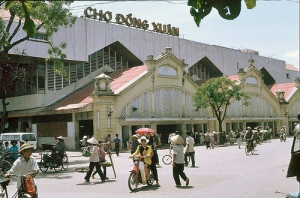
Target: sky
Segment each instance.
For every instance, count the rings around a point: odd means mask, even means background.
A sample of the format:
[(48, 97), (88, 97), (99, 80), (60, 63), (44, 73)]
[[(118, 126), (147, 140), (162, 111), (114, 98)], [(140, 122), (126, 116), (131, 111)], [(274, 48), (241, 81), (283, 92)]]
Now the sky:
[(180, 33), (179, 37), (182, 38), (207, 44), (221, 46), (236, 49), (248, 49), (258, 51), (260, 55), (286, 61), (287, 64), (291, 64), (299, 69), (299, 0), (256, 0), (256, 6), (252, 9), (247, 9), (243, 0), (242, 1), (242, 7), (240, 15), (235, 20), (226, 20), (220, 17), (216, 9), (212, 9), (211, 13), (202, 20), (198, 28), (189, 11), (191, 7), (187, 5), (187, 1), (75, 1), (71, 6), (71, 12), (80, 17), (86, 7), (91, 7), (104, 12), (108, 11), (112, 12), (113, 17), (117, 14), (121, 14), (125, 16), (131, 12), (133, 17), (139, 18), (143, 20), (148, 20), (149, 24), (153, 22), (165, 24), (170, 24), (174, 27), (179, 28)]

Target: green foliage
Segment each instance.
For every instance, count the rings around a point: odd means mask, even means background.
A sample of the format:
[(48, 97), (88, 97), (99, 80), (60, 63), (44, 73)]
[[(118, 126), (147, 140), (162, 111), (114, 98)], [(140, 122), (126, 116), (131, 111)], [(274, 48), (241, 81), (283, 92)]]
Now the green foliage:
[(197, 91), (193, 96), (193, 100), (195, 104), (197, 110), (202, 108), (206, 108), (210, 106), (215, 114), (219, 123), (219, 127), (221, 131), (222, 129), (221, 124), (225, 117), (227, 109), (231, 102), (235, 100), (243, 100), (243, 105), (249, 105), (247, 99), (251, 98), (247, 94), (241, 91), (242, 87), (235, 82), (225, 77), (220, 77), (218, 78), (212, 78), (198, 88)]
[[(61, 26), (66, 27), (75, 23), (76, 19), (72, 14), (68, 8), (73, 1), (34, 1), (21, 0), (17, 1), (5, 1), (5, 9), (11, 13), (11, 19), (6, 26), (4, 22), (0, 17), (0, 57), (7, 57), (8, 51), (18, 44), (27, 40), (31, 36), (37, 32), (42, 29), (47, 34), (48, 38), (55, 32), (57, 32)], [(62, 60), (66, 58), (66, 55), (62, 52), (66, 45), (65, 43), (58, 46), (54, 46), (50, 40), (49, 42), (50, 47), (49, 52), (49, 56), (48, 60), (52, 60), (54, 62), (56, 70), (60, 75), (64, 73)], [(19, 31), (19, 27), (13, 29), (11, 25), (13, 21), (17, 22), (18, 20), (21, 25), (24, 20), (23, 29), (27, 34), (26, 36), (16, 41), (13, 39), (18, 31)]]
[[(191, 6), (190, 13), (193, 17), (196, 24), (199, 27), (201, 20), (209, 14), (213, 8), (217, 9), (220, 16), (225, 19), (230, 20), (232, 20), (238, 17), (240, 13), (241, 9), (241, 1), (243, 0), (188, 0), (188, 6)], [(253, 9), (256, 5), (256, 0), (244, 0), (248, 9)]]

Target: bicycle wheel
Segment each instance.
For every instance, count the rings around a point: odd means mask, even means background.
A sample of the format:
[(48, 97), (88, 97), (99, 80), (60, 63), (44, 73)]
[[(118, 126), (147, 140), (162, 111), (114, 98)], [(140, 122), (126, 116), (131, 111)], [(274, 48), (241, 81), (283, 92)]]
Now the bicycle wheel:
[(68, 162), (69, 164), (68, 157), (66, 154), (64, 154), (62, 162), (62, 167), (65, 171), (68, 167)]
[(131, 172), (128, 179), (128, 186), (131, 192), (135, 191), (137, 188), (138, 184), (137, 177), (137, 173), (133, 172)]
[(47, 165), (43, 162), (45, 161), (42, 161), (38, 163), (39, 167), (39, 168), (43, 173), (47, 172), (48, 168), (48, 166), (45, 166)]
[(167, 165), (171, 164), (172, 162), (172, 156), (170, 155), (164, 155), (162, 159), (163, 163)]
[(55, 171), (56, 172), (60, 172), (62, 169), (62, 161), (60, 157), (56, 157), (58, 158), (55, 158), (53, 163), (53, 167)]
[(248, 145), (246, 145), (245, 148), (245, 152), (247, 156), (251, 153), (250, 152), (248, 148)]
[(12, 166), (10, 162), (9, 164), (9, 162), (5, 160), (1, 160), (0, 163), (0, 173), (3, 174), (7, 172), (9, 169), (10, 171), (11, 166)]
[(1, 185), (0, 188), (0, 197), (3, 198), (8, 198), (6, 189), (4, 189)]

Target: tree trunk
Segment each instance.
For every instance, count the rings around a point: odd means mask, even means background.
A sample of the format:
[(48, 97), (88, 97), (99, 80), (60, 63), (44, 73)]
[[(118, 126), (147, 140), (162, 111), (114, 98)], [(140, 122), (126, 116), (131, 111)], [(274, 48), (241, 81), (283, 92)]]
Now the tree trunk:
[(7, 121), (8, 116), (8, 112), (7, 111), (6, 106), (9, 105), (9, 102), (6, 102), (6, 93), (5, 93), (6, 91), (3, 92), (2, 104), (3, 110), (1, 119), (0, 132), (1, 133), (3, 133), (5, 129), (5, 125)]
[(219, 126), (219, 132), (222, 132), (222, 121), (218, 120)]

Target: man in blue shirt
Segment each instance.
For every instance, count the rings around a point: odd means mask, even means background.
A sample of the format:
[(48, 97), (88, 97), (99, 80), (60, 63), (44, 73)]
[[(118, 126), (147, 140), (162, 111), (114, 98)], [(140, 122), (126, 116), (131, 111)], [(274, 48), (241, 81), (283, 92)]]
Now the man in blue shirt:
[(17, 142), (16, 140), (11, 140), (11, 145), (13, 145), (9, 148), (8, 152), (11, 153), (12, 159), (15, 160), (19, 157), (19, 153), (18, 155), (19, 149), (17, 145), (16, 146)]

